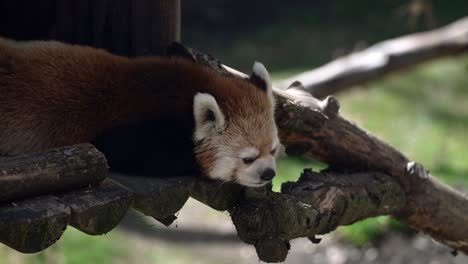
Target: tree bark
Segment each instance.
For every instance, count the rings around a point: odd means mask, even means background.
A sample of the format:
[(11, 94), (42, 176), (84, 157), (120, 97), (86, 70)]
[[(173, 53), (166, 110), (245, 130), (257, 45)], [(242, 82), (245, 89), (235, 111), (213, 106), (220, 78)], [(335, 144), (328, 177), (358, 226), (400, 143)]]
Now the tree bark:
[(297, 182), (290, 182), (283, 185), (281, 193), (272, 192), (269, 188), (244, 188), (237, 185), (225, 184), (220, 188), (219, 183), (208, 181), (198, 181), (191, 187), (191, 195), (198, 200), (218, 210), (228, 210), (241, 240), (249, 244), (254, 245), (260, 260), (267, 262), (280, 262), (285, 260), (289, 249), (289, 241), (295, 238), (304, 237), (312, 238), (316, 235), (331, 232), (341, 225), (347, 225), (366, 218), (394, 213), (402, 209), (405, 204), (405, 195), (397, 181), (386, 175), (372, 172), (351, 174), (343, 173), (318, 173), (306, 170)]
[(284, 89), (294, 81), (299, 81), (304, 84), (305, 90), (317, 98), (323, 98), (346, 89), (354, 85), (363, 83), (377, 78), (381, 78), (384, 74), (392, 72), (436, 58), (452, 55), (459, 54), (468, 50), (468, 17), (466, 17), (439, 29), (426, 32), (413, 34), (384, 41), (376, 44), (362, 51), (351, 54), (328, 63), (318, 68), (292, 77), (280, 82), (279, 87)]

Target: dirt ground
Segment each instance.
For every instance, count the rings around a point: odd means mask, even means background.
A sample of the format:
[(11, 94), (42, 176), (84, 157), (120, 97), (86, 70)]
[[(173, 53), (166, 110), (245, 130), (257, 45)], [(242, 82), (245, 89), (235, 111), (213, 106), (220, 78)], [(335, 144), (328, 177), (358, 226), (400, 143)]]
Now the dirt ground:
[[(149, 250), (156, 250), (161, 252), (170, 251), (176, 254), (185, 254), (191, 263), (255, 264), (261, 263), (257, 257), (254, 248), (241, 242), (237, 236), (233, 225), (227, 213), (217, 212), (194, 200), (190, 199), (180, 212), (176, 221), (171, 227), (166, 227), (151, 218), (132, 213), (127, 216), (120, 226), (118, 230), (124, 233), (129, 243), (137, 244), (142, 254)], [(370, 246), (359, 248), (340, 240), (334, 234), (325, 236), (320, 244), (315, 245), (306, 239), (299, 239), (292, 241), (292, 248), (285, 263), (292, 264), (310, 263), (351, 264), (381, 263), (402, 264), (468, 264), (468, 256), (461, 253), (454, 257), (449, 248), (434, 242), (426, 236), (420, 234), (411, 236), (396, 233), (388, 235), (374, 247)]]

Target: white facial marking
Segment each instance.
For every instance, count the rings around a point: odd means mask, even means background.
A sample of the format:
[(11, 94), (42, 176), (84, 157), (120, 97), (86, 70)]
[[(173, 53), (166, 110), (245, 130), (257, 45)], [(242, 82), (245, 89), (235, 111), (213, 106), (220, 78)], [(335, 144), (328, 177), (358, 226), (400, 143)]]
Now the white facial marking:
[(229, 181), (231, 180), (231, 176), (237, 165), (237, 161), (229, 156), (221, 156), (216, 159), (214, 166), (210, 169), (209, 176), (214, 179), (219, 179), (225, 181)]
[[(225, 122), (225, 118), (218, 105), (214, 97), (207, 93), (197, 93), (194, 97), (193, 109), (195, 122), (195, 127), (194, 140), (198, 141), (211, 135), (215, 132), (218, 132), (224, 129)], [(210, 110), (214, 116), (214, 120), (206, 120), (207, 112), (208, 114)]]
[[(253, 66), (253, 72), (251, 76), (253, 83), (261, 88), (266, 88), (267, 98), (261, 96), (260, 100), (269, 100), (271, 104), (258, 115), (263, 115), (259, 123), (258, 116), (242, 117), (247, 119), (238, 120), (232, 125), (226, 125), (227, 120), (213, 96), (205, 93), (199, 93), (194, 96), (194, 103), (193, 107), (195, 124), (194, 141), (203, 145), (204, 151), (213, 155), (208, 159), (203, 160), (205, 167), (208, 171), (204, 171), (210, 178), (225, 181), (234, 181), (244, 186), (261, 187), (271, 182), (271, 170), (276, 171), (276, 158), (281, 152), (282, 146), (278, 138), (278, 133), (274, 118), (274, 101), (270, 76), (266, 68), (260, 62), (255, 62)], [(271, 138), (271, 145), (263, 145), (261, 149), (246, 144), (250, 141), (255, 140), (263, 141), (264, 138)], [(237, 132), (246, 131), (247, 135)], [(225, 129), (233, 129), (230, 131), (222, 131)]]
[(268, 156), (269, 157), (260, 158), (255, 161), (249, 166), (241, 170), (239, 170), (236, 176), (236, 182), (242, 185), (253, 187), (258, 187), (263, 186), (269, 183), (269, 181), (265, 181), (261, 180), (261, 176), (265, 170), (270, 169), (276, 171), (276, 162), (274, 157)]
[(256, 158), (259, 154), (259, 150), (256, 148), (252, 147), (248, 147), (244, 149), (240, 152), (240, 155), (239, 155), (241, 159), (248, 158)]
[(278, 137), (274, 137), (272, 145), (272, 150), (277, 149), (280, 144)]

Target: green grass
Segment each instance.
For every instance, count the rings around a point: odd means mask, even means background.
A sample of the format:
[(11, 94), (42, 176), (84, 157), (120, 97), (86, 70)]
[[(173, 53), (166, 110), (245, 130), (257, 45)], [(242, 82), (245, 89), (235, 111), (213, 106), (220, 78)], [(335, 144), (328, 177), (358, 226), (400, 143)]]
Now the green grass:
[(0, 264), (72, 264), (95, 263), (149, 263), (180, 264), (186, 263), (205, 264), (215, 263), (217, 262), (203, 256), (192, 259), (198, 252), (194, 252), (182, 245), (166, 245), (160, 242), (156, 246), (150, 242), (142, 242), (139, 238), (136, 243), (134, 239), (130, 238), (119, 230), (115, 230), (106, 235), (100, 236), (89, 236), (69, 226), (61, 239), (54, 245), (46, 250), (35, 254), (22, 254), (0, 244)]
[(278, 160), (277, 169), (277, 174), (278, 176), (274, 178), (273, 185), (273, 191), (280, 191), (282, 182), (290, 181), (296, 181), (299, 177), (304, 169), (305, 168), (311, 168), (315, 171), (321, 170), (327, 166), (322, 163), (305, 157), (284, 157)]
[(108, 235), (96, 237), (89, 236), (69, 226), (61, 239), (53, 246), (45, 251), (35, 254), (30, 254), (26, 255), (18, 253), (4, 246), (0, 247), (0, 264), (8, 264), (12, 263), (21, 264), (47, 264), (51, 263), (70, 264), (93, 263), (115, 263), (120, 261), (124, 263), (129, 256), (129, 252), (125, 245), (123, 237), (119, 236), (117, 232), (112, 232)]
[(383, 216), (372, 218), (368, 219), (355, 223), (351, 226), (342, 226), (338, 228), (338, 232), (343, 239), (350, 241), (355, 245), (360, 246), (364, 246), (371, 242), (375, 242), (382, 238), (388, 231), (393, 230), (403, 230), (407, 228), (397, 221), (389, 217)]

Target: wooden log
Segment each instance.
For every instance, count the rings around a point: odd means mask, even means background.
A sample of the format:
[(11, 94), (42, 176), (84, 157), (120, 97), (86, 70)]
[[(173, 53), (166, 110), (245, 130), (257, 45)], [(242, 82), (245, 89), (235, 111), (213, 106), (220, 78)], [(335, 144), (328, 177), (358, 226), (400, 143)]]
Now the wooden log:
[(56, 197), (63, 203), (70, 207), (71, 213), (70, 225), (87, 234), (92, 235), (102, 235), (114, 229), (120, 222), (125, 215), (132, 204), (133, 200), (133, 192), (119, 184), (109, 179), (106, 179), (96, 186), (75, 191), (70, 192)]
[(2, 203), (0, 206), (0, 242), (18, 251), (25, 253), (32, 253), (40, 251), (54, 244), (61, 236), (66, 228), (70, 218), (70, 208), (59, 201), (55, 197), (49, 196), (41, 196), (11, 203)]
[(104, 179), (107, 175), (108, 169), (105, 157), (90, 144), (83, 144), (79, 145), (71, 146), (51, 150), (41, 153), (35, 153), (10, 157), (0, 157), (0, 201), (12, 200), (35, 195), (48, 194), (79, 188), (98, 183)]
[(61, 236), (68, 224), (88, 234), (97, 235), (106, 233), (116, 227), (130, 207), (133, 200), (133, 194), (130, 190), (115, 182), (107, 179), (97, 186), (70, 192), (62, 195), (50, 196), (41, 196), (13, 202), (3, 202), (0, 206), (0, 242), (14, 249), (24, 253), (33, 253), (38, 252), (54, 244)]
[(468, 16), (453, 23), (436, 30), (408, 35), (384, 41), (376, 44), (366, 49), (332, 61), (320, 67), (294, 76), (279, 82), (278, 86), (282, 88), (288, 87), (292, 82), (297, 81), (302, 82), (307, 92), (318, 98), (323, 98), (351, 87), (357, 84), (361, 84), (375, 79), (380, 78), (386, 74), (428, 61), (435, 58), (459, 54), (468, 51)]
[(193, 181), (193, 177), (182, 177), (177, 179), (173, 178), (161, 178), (133, 176), (127, 176), (115, 174), (111, 174), (111, 178), (134, 192), (134, 202), (133, 207), (146, 215), (151, 216), (167, 225), (177, 218), (173, 217), (183, 206), (189, 197), (189, 184)]

